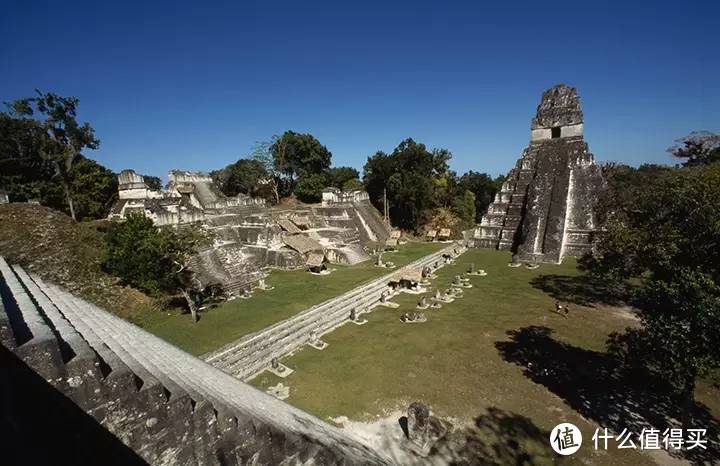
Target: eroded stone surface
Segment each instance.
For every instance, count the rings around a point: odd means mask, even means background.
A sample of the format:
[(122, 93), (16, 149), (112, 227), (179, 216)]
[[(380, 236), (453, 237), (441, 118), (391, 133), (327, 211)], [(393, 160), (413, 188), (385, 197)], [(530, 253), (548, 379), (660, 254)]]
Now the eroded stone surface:
[(576, 89), (562, 84), (545, 91), (532, 124), (530, 145), (523, 151), (522, 157), (510, 172), (479, 225), (474, 231), (469, 242), (475, 246), (511, 250), (515, 253), (514, 262), (560, 262), (566, 255), (580, 255), (591, 249), (596, 225), (594, 208), (604, 183), (601, 171), (583, 138), (583, 117)]

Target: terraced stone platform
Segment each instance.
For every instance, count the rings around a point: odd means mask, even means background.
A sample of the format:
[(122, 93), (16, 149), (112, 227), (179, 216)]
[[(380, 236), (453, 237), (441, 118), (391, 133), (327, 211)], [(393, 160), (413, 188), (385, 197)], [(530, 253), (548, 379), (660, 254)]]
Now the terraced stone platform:
[[(384, 457), (343, 432), (244, 383), (145, 331), (25, 271), (20, 266), (10, 266), (0, 257), (0, 339), (3, 354), (9, 351), (19, 364), (29, 367), (53, 390), (85, 412), (149, 464), (388, 464)], [(22, 379), (3, 377), (0, 381), (0, 395), (10, 397), (24, 387)], [(77, 439), (74, 449), (92, 448), (94, 438)], [(24, 422), (21, 409), (14, 407), (17, 419), (11, 422)], [(11, 406), (18, 397), (2, 400), (5, 406)], [(87, 457), (88, 451), (78, 454), (78, 458)]]
[(345, 293), (306, 310), (289, 319), (280, 322), (255, 333), (247, 335), (217, 350), (202, 356), (205, 361), (239, 379), (247, 380), (269, 367), (273, 358), (280, 358), (312, 342), (313, 336), (319, 337), (348, 322), (351, 311), (355, 309), (358, 316), (379, 304), (381, 295), (384, 291), (389, 290), (388, 283), (396, 281), (409, 270), (420, 269), (426, 266), (433, 268), (436, 263), (441, 268), (444, 264), (443, 256), (449, 255), (454, 257), (464, 252), (465, 248), (455, 242), (443, 249), (415, 261), (400, 269), (364, 284)]

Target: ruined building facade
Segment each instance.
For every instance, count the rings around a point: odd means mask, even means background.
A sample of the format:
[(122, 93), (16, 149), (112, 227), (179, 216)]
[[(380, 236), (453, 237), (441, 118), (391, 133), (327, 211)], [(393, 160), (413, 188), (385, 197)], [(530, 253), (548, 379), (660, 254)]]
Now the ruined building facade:
[(112, 220), (122, 220), (130, 213), (140, 213), (153, 220), (157, 226), (174, 226), (193, 223), (199, 224), (214, 237), (214, 244), (198, 253), (191, 261), (190, 267), (195, 273), (199, 288), (220, 284), (228, 295), (238, 295), (251, 288), (267, 274), (266, 267), (275, 267), (288, 269), (321, 266), (324, 262), (353, 265), (370, 259), (364, 247), (368, 242), (385, 241), (389, 236), (389, 229), (370, 202), (366, 192), (358, 190), (343, 192), (330, 188), (324, 191), (322, 205), (267, 206), (263, 199), (255, 198), (242, 194), (232, 197), (225, 196), (210, 177), (202, 173), (177, 170), (170, 171), (167, 189), (156, 191), (149, 188), (142, 177), (132, 170), (123, 170), (119, 176), (119, 196), (108, 217)]
[(515, 166), (509, 173), (499, 192), (473, 233), (470, 242), (479, 247), (512, 250), (516, 261), (560, 263), (565, 256), (578, 256), (591, 249), (596, 226), (595, 205), (604, 183), (601, 171), (583, 138), (583, 117), (579, 97), (575, 88), (560, 84), (544, 92), (535, 117), (532, 121), (530, 143)]

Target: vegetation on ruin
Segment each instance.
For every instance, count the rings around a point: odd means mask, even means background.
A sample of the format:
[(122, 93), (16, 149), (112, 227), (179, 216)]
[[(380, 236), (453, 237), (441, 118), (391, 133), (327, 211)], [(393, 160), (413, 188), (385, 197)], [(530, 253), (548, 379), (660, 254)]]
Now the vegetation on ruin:
[[(632, 309), (612, 299), (604, 283), (578, 272), (571, 258), (561, 265), (543, 265), (537, 270), (507, 267), (511, 255), (506, 252), (472, 249), (462, 255), (455, 265), (441, 269), (431, 287), (448, 288), (454, 275), (463, 273), (471, 263), (487, 271), (489, 276), (472, 278), (473, 288), (465, 290), (464, 297), (437, 310), (426, 309), (427, 323), (406, 325), (398, 319), (403, 313), (414, 310), (419, 296), (403, 294), (393, 300), (401, 305), (398, 309), (378, 308), (362, 317), (370, 321), (362, 326), (347, 324), (321, 338), (330, 345), (322, 351), (307, 347), (282, 361), (296, 372), (283, 380), (265, 372), (250, 382), (263, 389), (281, 382), (291, 388), (287, 402), (329, 421), (339, 415), (370, 423), (388, 415), (394, 423), (411, 402), (422, 400), (438, 415), (452, 419), (458, 429), (454, 435), (483, 440), (475, 445), (487, 447), (485, 463), (553, 464), (556, 458), (547, 452), (547, 437), (559, 418), (581, 427), (584, 439), (590, 442), (596, 426), (606, 426), (620, 433), (624, 427), (638, 432), (650, 425), (660, 427), (681, 415), (677, 396), (664, 379), (628, 368), (605, 349), (609, 334), (641, 325)], [(695, 414), (698, 425), (715, 430), (720, 412), (720, 394), (711, 381), (701, 380), (696, 388)], [(604, 457), (591, 459), (592, 449), (582, 449), (576, 460), (627, 465), (653, 464), (653, 460), (634, 451), (610, 448)], [(567, 318), (554, 312), (556, 300), (570, 305)], [(710, 453), (699, 451), (695, 459), (709, 458)]]
[(321, 200), (322, 190), (329, 186), (345, 189), (362, 189), (358, 171), (350, 166), (331, 167), (332, 153), (312, 135), (287, 131), (281, 135), (274, 135), (270, 141), (256, 143), (249, 157), (240, 159), (220, 170), (210, 173), (226, 195), (233, 196), (240, 193), (263, 198), (276, 204), (280, 203), (281, 198), (292, 195), (302, 202), (316, 203)]
[[(250, 300), (236, 299), (211, 308), (201, 314), (199, 322), (195, 325), (185, 316), (172, 312), (146, 314), (139, 322), (143, 327), (168, 341), (193, 354), (198, 355), (214, 350), (243, 336), (288, 318), (312, 306), (343, 293), (365, 282), (391, 272), (387, 269), (375, 267), (371, 260), (354, 266), (331, 265), (332, 273), (326, 276), (309, 275), (305, 270), (273, 270), (266, 282), (275, 289), (268, 291), (256, 291)], [(439, 243), (410, 242), (400, 246), (400, 251), (384, 254), (384, 260), (394, 262), (397, 266), (401, 266), (439, 249), (446, 245)]]
[(211, 237), (196, 225), (182, 225), (176, 228), (170, 227), (156, 227), (151, 219), (139, 213), (130, 213), (123, 222), (111, 224), (107, 230), (105, 241), (105, 250), (103, 266), (105, 270), (121, 279), (123, 284), (130, 285), (153, 296), (171, 295), (180, 292), (186, 301), (188, 311), (192, 314), (193, 323), (197, 321), (197, 302), (201, 301), (201, 294), (207, 290), (201, 288), (188, 266), (191, 259), (201, 248), (209, 245)]

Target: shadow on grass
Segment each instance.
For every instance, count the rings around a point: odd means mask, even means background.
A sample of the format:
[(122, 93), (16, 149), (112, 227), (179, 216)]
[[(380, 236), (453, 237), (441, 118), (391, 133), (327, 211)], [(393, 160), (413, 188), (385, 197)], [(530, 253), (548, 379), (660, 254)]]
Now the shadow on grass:
[(590, 307), (594, 307), (595, 303), (611, 305), (620, 305), (625, 303), (624, 295), (621, 291), (608, 286), (606, 282), (598, 278), (587, 275), (568, 276), (566, 275), (546, 274), (535, 277), (529, 282), (533, 287), (542, 291), (560, 301)]
[(465, 432), (466, 436), (463, 445), (459, 450), (458, 455), (462, 460), (450, 462), (450, 464), (490, 464), (505, 465), (509, 464), (524, 465), (554, 462), (552, 452), (548, 444), (549, 431), (545, 431), (536, 426), (532, 420), (527, 417), (493, 407), (488, 409), (486, 414), (480, 416), (475, 419), (475, 426)]
[[(636, 436), (644, 429), (653, 427), (662, 431), (669, 427), (680, 427), (682, 400), (673, 394), (666, 382), (648, 373), (639, 373), (636, 366), (632, 371), (607, 354), (580, 348), (552, 339), (552, 329), (540, 326), (531, 326), (507, 332), (511, 341), (496, 342), (496, 346), (504, 360), (524, 367), (524, 374), (534, 382), (543, 385), (561, 398), (584, 417), (619, 434), (625, 427)], [(720, 446), (716, 440), (720, 424), (710, 413), (706, 406), (696, 403), (694, 407), (692, 428), (707, 428), (708, 450), (699, 448), (670, 452), (694, 463), (714, 463), (720, 460)]]

